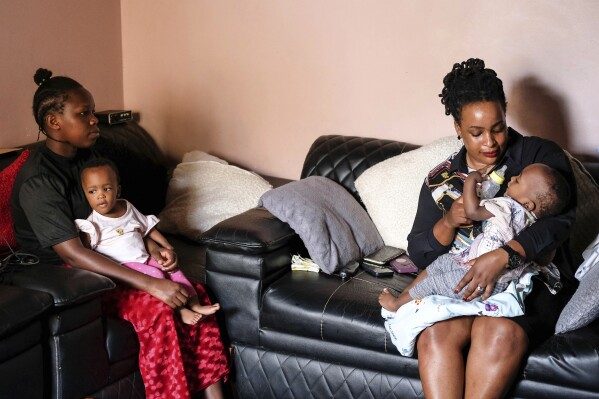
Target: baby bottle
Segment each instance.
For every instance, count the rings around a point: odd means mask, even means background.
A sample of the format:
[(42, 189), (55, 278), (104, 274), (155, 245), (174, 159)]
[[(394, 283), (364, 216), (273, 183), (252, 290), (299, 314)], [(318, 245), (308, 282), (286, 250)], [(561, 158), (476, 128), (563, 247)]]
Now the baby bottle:
[(505, 172), (508, 166), (503, 165), (500, 169), (493, 171), (488, 175), (487, 179), (483, 181), (481, 186), (480, 193), (480, 198), (485, 199), (494, 198), (504, 181)]

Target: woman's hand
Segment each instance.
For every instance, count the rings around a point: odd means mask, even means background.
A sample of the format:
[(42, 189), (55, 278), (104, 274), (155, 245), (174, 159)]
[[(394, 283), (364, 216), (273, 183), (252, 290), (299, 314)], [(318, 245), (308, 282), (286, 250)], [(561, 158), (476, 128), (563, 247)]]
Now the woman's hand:
[(465, 211), (462, 196), (455, 201), (453, 203), (450, 209), (433, 227), (433, 234), (438, 241), (443, 245), (447, 246), (453, 242), (457, 228), (462, 225), (467, 225), (472, 223), (471, 219), (467, 218)]
[(187, 302), (188, 294), (185, 288), (179, 284), (167, 279), (152, 279), (153, 281), (149, 284), (147, 291), (149, 294), (160, 300), (173, 309), (184, 306)]
[(501, 249), (496, 249), (466, 263), (466, 266), (471, 266), (469, 270), (458, 284), (455, 290), (456, 294), (463, 290), (462, 299), (466, 301), (470, 301), (475, 298), (482, 295), (482, 300), (488, 299), (492, 292), (495, 284), (501, 275), (505, 270), (507, 263), (507, 252)]
[(443, 218), (446, 224), (454, 229), (458, 228), (462, 225), (467, 225), (472, 224), (472, 220), (467, 217), (465, 211), (463, 202), (464, 198), (460, 197), (453, 203), (449, 211)]

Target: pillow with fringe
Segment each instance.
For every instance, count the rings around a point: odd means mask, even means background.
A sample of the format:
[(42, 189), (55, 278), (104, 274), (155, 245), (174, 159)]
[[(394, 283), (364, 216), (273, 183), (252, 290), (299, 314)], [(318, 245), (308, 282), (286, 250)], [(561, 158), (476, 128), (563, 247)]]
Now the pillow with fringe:
[(184, 156), (184, 161), (177, 165), (169, 182), (166, 199), (166, 206), (159, 215), (160, 221), (157, 227), (163, 232), (182, 235), (192, 240), (199, 241), (201, 234), (220, 222), (257, 206), (259, 198), (272, 187), (265, 179), (254, 173), (226, 163), (226, 162), (207, 154), (195, 151)]

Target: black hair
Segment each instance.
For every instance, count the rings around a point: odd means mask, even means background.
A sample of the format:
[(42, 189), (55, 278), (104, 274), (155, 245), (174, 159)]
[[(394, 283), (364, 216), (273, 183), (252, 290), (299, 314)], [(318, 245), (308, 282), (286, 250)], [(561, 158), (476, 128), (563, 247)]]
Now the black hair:
[(120, 184), (120, 177), (118, 169), (115, 163), (109, 159), (101, 157), (98, 157), (90, 159), (84, 163), (81, 169), (80, 176), (84, 174), (82, 173), (87, 169), (98, 167), (102, 167), (106, 166), (110, 168), (114, 171), (117, 178), (117, 183)]
[(475, 58), (471, 58), (466, 61), (454, 64), (452, 70), (444, 77), (443, 82), (444, 86), (439, 96), (445, 107), (445, 115), (452, 115), (457, 124), (461, 122), (461, 110), (463, 106), (471, 103), (487, 101), (498, 102), (505, 113), (507, 105), (502, 82), (497, 76), (496, 72), (492, 69), (486, 68), (483, 60)]
[(553, 168), (546, 166), (544, 176), (545, 187), (538, 191), (536, 198), (539, 208), (535, 213), (538, 218), (552, 216), (560, 214), (569, 202), (571, 194), (569, 184), (560, 172)]
[(33, 112), (35, 120), (38, 125), (40, 132), (44, 132), (44, 119), (48, 112), (54, 111), (59, 113), (63, 111), (65, 102), (68, 98), (68, 91), (84, 87), (80, 83), (68, 77), (60, 76), (52, 77), (52, 71), (39, 67), (34, 75), (34, 81), (38, 86), (33, 98)]

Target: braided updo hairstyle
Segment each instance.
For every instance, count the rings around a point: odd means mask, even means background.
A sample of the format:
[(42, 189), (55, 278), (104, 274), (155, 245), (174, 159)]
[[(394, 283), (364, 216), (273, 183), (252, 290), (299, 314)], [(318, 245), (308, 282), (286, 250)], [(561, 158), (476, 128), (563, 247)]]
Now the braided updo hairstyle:
[(466, 61), (454, 64), (451, 72), (446, 75), (443, 80), (444, 88), (439, 96), (445, 107), (445, 114), (453, 116), (454, 120), (459, 124), (461, 120), (461, 110), (463, 106), (472, 103), (490, 101), (499, 103), (505, 113), (507, 105), (502, 82), (497, 76), (495, 71), (485, 67), (484, 61), (480, 59), (472, 58)]
[(35, 120), (39, 127), (40, 132), (44, 132), (44, 119), (47, 114), (52, 111), (58, 112), (62, 112), (64, 108), (64, 104), (68, 97), (68, 91), (84, 87), (76, 81), (68, 77), (60, 76), (52, 77), (52, 72), (43, 68), (38, 68), (34, 76), (34, 81), (38, 86), (33, 99), (33, 112)]

